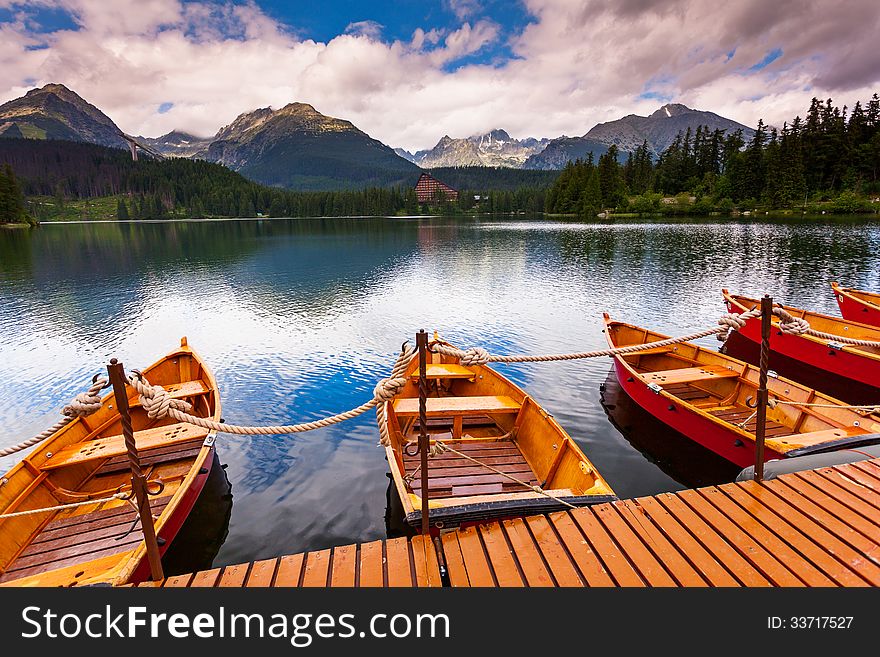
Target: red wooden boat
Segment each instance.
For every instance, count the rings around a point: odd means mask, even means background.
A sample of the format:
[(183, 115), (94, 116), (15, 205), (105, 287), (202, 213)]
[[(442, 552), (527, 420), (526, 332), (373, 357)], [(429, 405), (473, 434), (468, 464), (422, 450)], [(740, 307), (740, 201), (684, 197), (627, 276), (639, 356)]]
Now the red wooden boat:
[[(615, 356), (615, 370), (621, 386), (638, 405), (673, 429), (741, 467), (754, 466), (756, 415), (753, 407), (759, 378), (758, 367), (688, 342)], [(774, 376), (768, 379), (768, 388), (775, 407), (767, 409), (765, 460), (795, 457), (862, 445), (880, 443), (880, 416), (848, 408), (844, 403), (793, 381)], [(664, 341), (668, 336), (629, 324), (613, 321), (605, 314), (605, 333), (611, 348)]]
[[(781, 355), (844, 379), (877, 389), (877, 396), (873, 400), (880, 400), (880, 347), (853, 346), (808, 335), (789, 334), (772, 329), (770, 339), (771, 353)], [(806, 319), (812, 329), (828, 334), (869, 341), (880, 342), (880, 328), (806, 310), (782, 305), (793, 317)], [(760, 300), (732, 294), (725, 288), (723, 294), (729, 312), (739, 314), (760, 305)], [(755, 318), (747, 321), (745, 326), (737, 332), (755, 345), (760, 345), (761, 319)], [(778, 325), (779, 319), (773, 316), (773, 325)]]
[(834, 291), (842, 316), (848, 320), (873, 326), (880, 327), (880, 294), (840, 286), (837, 282), (832, 282), (831, 285)]

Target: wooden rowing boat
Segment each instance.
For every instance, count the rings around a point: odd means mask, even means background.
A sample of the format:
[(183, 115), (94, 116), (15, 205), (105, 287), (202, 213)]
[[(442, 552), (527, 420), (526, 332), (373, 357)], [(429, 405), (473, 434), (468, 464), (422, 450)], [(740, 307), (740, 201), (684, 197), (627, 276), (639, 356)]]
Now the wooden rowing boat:
[[(0, 519), (0, 584), (16, 586), (69, 586), (102, 583), (119, 584), (144, 581), (150, 574), (143, 537), (135, 508), (125, 500), (118, 500), (67, 508), (62, 510)], [(119, 417), (112, 393), (102, 399), (102, 408), (90, 416), (76, 419), (45, 440), (3, 477), (0, 489), (0, 515), (108, 497), (130, 489), (130, 473)], [(142, 467), (148, 481), (160, 553), (167, 550), (199, 496), (214, 463), (214, 432), (167, 418), (158, 421), (149, 419), (140, 405), (135, 391), (128, 387), (132, 421)], [(193, 414), (220, 420), (220, 396), (213, 374), (183, 338), (180, 347), (142, 371), (151, 384), (163, 386), (173, 397), (191, 402)]]
[[(612, 490), (578, 446), (550, 414), (520, 388), (488, 366), (462, 366), (457, 358), (431, 353), (427, 367), (429, 389), (426, 426), (431, 446), (439, 440), (459, 453), (448, 452), (428, 458), (428, 490), (431, 527), (459, 525), (487, 519), (548, 512), (565, 508), (559, 501), (530, 489), (534, 485), (572, 505), (582, 506), (616, 499)], [(417, 447), (419, 434), (418, 359), (413, 359), (407, 371), (408, 382), (394, 399), (386, 403), (386, 420), (390, 441), (386, 449), (391, 475), (408, 524), (416, 528), (421, 524), (422, 495), (419, 454), (411, 455)], [(499, 470), (524, 483), (518, 483), (486, 466)]]
[(842, 316), (847, 320), (880, 327), (880, 294), (840, 286), (837, 282), (832, 282), (831, 285), (835, 294)]
[[(759, 376), (758, 367), (688, 342), (614, 357), (616, 373), (621, 386), (637, 404), (675, 430), (741, 467), (754, 466), (756, 418), (754, 405)], [(767, 411), (765, 458), (769, 460), (830, 451), (846, 447), (880, 443), (880, 416), (847, 408), (844, 403), (798, 383), (773, 375), (768, 380), (769, 397), (775, 403)], [(641, 327), (614, 321), (605, 313), (605, 331), (609, 346), (618, 347), (656, 342), (669, 337)]]
[[(770, 339), (771, 352), (840, 378), (873, 388), (876, 394), (870, 401), (880, 401), (880, 347), (853, 346), (808, 335), (787, 334), (772, 329)], [(828, 334), (880, 343), (880, 328), (854, 322), (832, 316), (783, 305), (782, 307), (794, 317), (806, 319), (812, 329)], [(732, 294), (724, 288), (723, 293), (729, 312), (740, 313), (760, 305), (760, 300)], [(745, 326), (737, 332), (755, 345), (760, 345), (760, 318), (755, 318), (747, 321)], [(785, 368), (781, 368), (774, 362), (773, 368), (783, 372)], [(774, 316), (773, 321), (774, 326), (778, 325), (780, 319)], [(799, 377), (798, 380), (813, 384), (813, 380), (806, 380)], [(817, 388), (821, 388), (820, 382), (815, 382)]]

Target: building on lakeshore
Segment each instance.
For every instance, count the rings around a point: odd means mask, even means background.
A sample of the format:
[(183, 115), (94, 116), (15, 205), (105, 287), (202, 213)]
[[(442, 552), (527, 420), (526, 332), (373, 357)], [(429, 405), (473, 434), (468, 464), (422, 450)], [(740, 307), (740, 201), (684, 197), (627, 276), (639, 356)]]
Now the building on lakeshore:
[(436, 199), (438, 192), (442, 193), (447, 201), (454, 201), (458, 199), (459, 192), (453, 188), (443, 183), (427, 173), (422, 173), (415, 187), (417, 198), (419, 203), (428, 203)]

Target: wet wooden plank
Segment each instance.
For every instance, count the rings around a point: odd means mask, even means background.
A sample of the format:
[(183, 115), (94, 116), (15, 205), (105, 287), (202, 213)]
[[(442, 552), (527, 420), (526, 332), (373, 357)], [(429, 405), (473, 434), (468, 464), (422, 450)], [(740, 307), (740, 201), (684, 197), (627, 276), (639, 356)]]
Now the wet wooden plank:
[(439, 565), (433, 540), (429, 537), (427, 538), (422, 535), (417, 535), (411, 539), (411, 549), (413, 557), (416, 574), (416, 586), (421, 587), (439, 587), (443, 585), (440, 577)]
[(475, 587), (491, 587), (496, 585), (480, 538), (474, 526), (458, 530), (458, 541), (470, 586)]
[(528, 587), (552, 587), (555, 583), (551, 574), (545, 565), (541, 556), (524, 520), (519, 518), (503, 520), (501, 524), (506, 533), (526, 581)]
[[(831, 482), (836, 488), (829, 489), (829, 493), (836, 497), (876, 524), (880, 525), (880, 493), (860, 482), (855, 481), (839, 470), (828, 468), (823, 468), (806, 474), (823, 478)], [(841, 489), (848, 495), (844, 497), (836, 493), (837, 489)], [(866, 479), (870, 482), (870, 478)]]
[(163, 587), (166, 588), (177, 588), (190, 586), (190, 583), (195, 576), (191, 574), (184, 574), (169, 577), (164, 580)]
[(578, 525), (583, 534), (587, 536), (595, 551), (600, 558), (618, 586), (635, 587), (642, 587), (646, 585), (627, 557), (620, 549), (590, 508), (582, 508), (570, 512), (572, 518)]
[(200, 587), (214, 587), (216, 585), (221, 573), (221, 568), (215, 568), (209, 570), (197, 572), (193, 577), (189, 584), (189, 588)]
[(653, 497), (644, 497), (636, 499), (632, 502), (642, 508), (668, 539), (673, 544), (683, 553), (685, 557), (702, 575), (712, 586), (739, 586), (740, 584), (725, 568), (714, 555), (704, 548), (702, 544), (690, 534), (686, 528)]
[(837, 477), (828, 478), (818, 471), (797, 472), (794, 476), (812, 484), (817, 488), (821, 488), (829, 496), (849, 508), (853, 512), (864, 518), (876, 526), (880, 528), (880, 507), (867, 502), (862, 497), (868, 493), (864, 492), (860, 495), (853, 492), (843, 485)]
[[(817, 543), (820, 550), (834, 557), (850, 571), (856, 573), (862, 582), (867, 582), (873, 585), (880, 585), (880, 567), (872, 563), (826, 528), (827, 524), (823, 512), (807, 515), (809, 509), (799, 509), (790, 505), (773, 490), (754, 481), (749, 481), (737, 488), (735, 496), (729, 492), (734, 498), (743, 495), (750, 495), (764, 507), (782, 518), (787, 518), (796, 526), (809, 527), (808, 537)], [(858, 587), (860, 583), (844, 584)]]
[(333, 549), (332, 558), (332, 569), (330, 587), (351, 587), (355, 586), (356, 578), (356, 569), (357, 545), (344, 545)]
[(386, 543), (386, 551), (387, 583), (389, 587), (410, 587), (414, 586), (412, 574), (412, 565), (410, 560), (409, 545), (406, 538), (387, 539)]
[(470, 587), (470, 582), (458, 538), (458, 532), (450, 531), (441, 533), (441, 544), (449, 578), (450, 584), (453, 588)]
[(763, 586), (772, 586), (772, 582), (737, 550), (728, 542), (727, 538), (685, 504), (677, 494), (662, 494), (656, 498), (672, 516), (676, 518), (700, 543), (707, 550), (715, 556), (717, 560), (727, 568), (729, 572), (746, 586), (754, 587)]
[(580, 587), (584, 584), (566, 551), (546, 517), (542, 516), (532, 516), (525, 519), (534, 539), (558, 586), (563, 587)]
[[(811, 520), (791, 514), (784, 518), (780, 517), (760, 501), (750, 496), (743, 490), (736, 486), (725, 487), (722, 493), (729, 499), (737, 503), (740, 509), (759, 522), (794, 551), (799, 558), (804, 560), (824, 576), (814, 585), (825, 586), (835, 585), (852, 586), (864, 585), (863, 581), (837, 560), (824, 549), (814, 543), (811, 538), (820, 528)], [(807, 582), (813, 585), (815, 578)]]
[(302, 579), (301, 587), (326, 587), (330, 565), (331, 553), (331, 549), (319, 550), (321, 551), (310, 552), (306, 554), (305, 563), (305, 568)]
[(479, 526), (479, 531), (498, 584), (503, 587), (521, 587), (525, 585), (519, 570), (516, 559), (501, 527), (497, 522)]
[[(742, 531), (746, 532), (778, 559), (791, 571), (808, 586), (829, 586), (834, 584), (833, 580), (824, 573), (804, 554), (790, 544), (798, 539), (798, 534), (784, 523), (772, 522), (774, 515), (763, 513), (759, 504), (753, 504), (750, 509), (744, 509), (739, 505), (731, 503), (731, 498), (717, 487), (698, 489), (700, 494), (739, 527)], [(806, 548), (806, 544), (798, 540), (800, 547)], [(767, 523), (773, 524), (768, 528)]]
[(597, 517), (617, 543), (628, 559), (646, 582), (651, 586), (659, 586), (664, 587), (675, 586), (675, 582), (663, 566), (624, 521), (614, 505), (604, 504), (593, 507)]
[(491, 494), (502, 493), (504, 484), (499, 483), (494, 484), (489, 484), (470, 486), (454, 486), (452, 489), (452, 497), (462, 497)]
[[(880, 537), (872, 541), (859, 531), (843, 521), (825, 508), (815, 503), (790, 486), (787, 478), (763, 482), (762, 489), (770, 491), (785, 504), (784, 512), (789, 513), (798, 511), (806, 515), (851, 549), (853, 553), (867, 559), (865, 565), (874, 565), (880, 567)], [(757, 484), (749, 483), (747, 490), (752, 491)]]
[(373, 542), (362, 544), (360, 550), (359, 586), (363, 587), (384, 587), (384, 570), (383, 541), (373, 541)]
[(271, 559), (261, 560), (253, 563), (247, 577), (246, 582), (246, 587), (261, 587), (263, 588), (272, 586), (275, 573), (278, 563), (278, 559)]
[(614, 586), (612, 579), (598, 557), (575, 524), (568, 512), (555, 512), (548, 517), (562, 540), (564, 546), (571, 558), (576, 564), (582, 577), (588, 586), (594, 587), (603, 586)]
[(778, 586), (804, 586), (803, 582), (789, 570), (770, 552), (765, 549), (759, 542), (740, 528), (725, 515), (719, 511), (696, 491), (688, 490), (675, 494), (678, 498), (685, 502), (690, 508), (721, 535), (744, 557), (765, 576)]
[[(878, 532), (876, 526), (835, 499), (828, 495), (824, 489), (818, 488), (806, 481), (797, 477), (789, 476), (765, 483), (769, 486), (783, 486), (790, 491), (789, 497), (795, 506), (806, 508), (810, 504), (814, 504), (824, 510), (833, 517), (836, 521), (844, 524), (856, 532), (862, 538), (876, 543)], [(856, 543), (851, 543), (855, 547)]]
[(656, 559), (660, 560), (675, 580), (679, 586), (694, 587), (707, 587), (707, 582), (701, 575), (681, 554), (678, 547), (667, 539), (660, 530), (655, 527), (647, 513), (640, 506), (629, 500), (625, 500), (613, 505), (630, 527), (641, 539), (654, 555)]
[(277, 565), (274, 584), (275, 587), (294, 587), (298, 586), (301, 578), (304, 559), (303, 553), (281, 557)]
[(250, 564), (244, 563), (225, 567), (218, 583), (218, 587), (242, 587), (244, 583)]

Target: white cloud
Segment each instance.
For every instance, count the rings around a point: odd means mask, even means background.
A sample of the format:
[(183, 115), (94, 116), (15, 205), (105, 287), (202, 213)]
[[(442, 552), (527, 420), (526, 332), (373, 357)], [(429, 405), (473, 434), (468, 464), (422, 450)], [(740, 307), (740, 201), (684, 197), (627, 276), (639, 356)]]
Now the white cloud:
[(372, 20), (363, 20), (365, 21), (350, 22), (345, 29), (345, 34), (352, 34), (358, 36), (364, 36), (372, 39), (379, 40), (384, 26), (377, 22)]
[[(0, 0), (0, 7), (14, 6), (16, 20), (0, 26), (0, 102), (22, 95), (30, 86), (61, 81), (107, 112), (126, 132), (153, 136), (176, 128), (208, 136), (246, 110), (298, 101), (311, 103), (321, 112), (349, 120), (384, 143), (413, 150), (432, 146), (442, 135), (465, 136), (501, 126), (515, 137), (581, 135), (596, 123), (631, 113), (650, 114), (660, 101), (642, 95), (649, 91), (753, 125), (759, 117), (775, 125), (804, 112), (813, 94), (850, 105), (869, 96), (880, 83), (880, 51), (874, 45), (880, 19), (873, 0), (853, 0), (832, 11), (817, 0), (780, 0), (774, 3), (750, 0), (720, 5), (694, 0), (621, 0), (617, 1), (523, 0), (534, 21), (508, 40), (516, 58), (497, 66), (460, 63), (503, 38), (500, 26), (488, 19), (472, 20), (479, 3), (449, 0), (447, 7), (461, 18), (456, 29), (418, 28), (408, 41), (381, 41), (381, 26), (368, 20), (350, 24), (348, 32), (322, 44), (297, 36), (297, 26), (280, 25), (254, 4), (182, 3), (177, 0), (38, 0), (27, 5)], [(79, 28), (40, 35), (32, 33), (24, 16), (35, 5), (63, 8), (73, 15)], [(748, 71), (778, 47), (783, 55), (760, 71)], [(173, 102), (172, 110), (160, 115), (157, 108), (161, 102)]]

